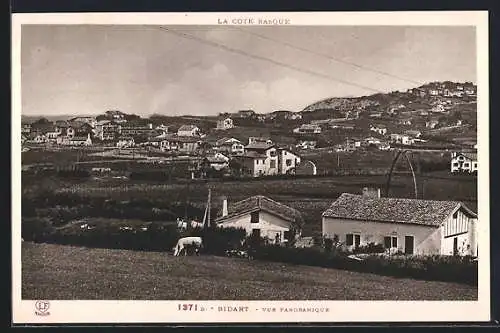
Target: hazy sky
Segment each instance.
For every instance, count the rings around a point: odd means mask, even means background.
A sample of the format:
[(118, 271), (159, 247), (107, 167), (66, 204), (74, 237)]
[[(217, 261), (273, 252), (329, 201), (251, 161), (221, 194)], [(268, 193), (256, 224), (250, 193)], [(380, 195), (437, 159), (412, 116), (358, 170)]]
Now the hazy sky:
[[(170, 28), (244, 52), (252, 56), (237, 54), (149, 26), (24, 26), (22, 30), (22, 113), (28, 115), (99, 114), (111, 108), (141, 115), (156, 113), (170, 115), (188, 114), (209, 115), (249, 108), (261, 113), (280, 109), (297, 111), (314, 102), (327, 97), (368, 95), (378, 91), (404, 90), (425, 82), (446, 80), (476, 82), (476, 60), (475, 29), (471, 27), (243, 27), (253, 33), (269, 37), (272, 41), (229, 27), (174, 26)], [(345, 62), (392, 74), (404, 80), (361, 69)], [(308, 53), (283, 43), (307, 49), (326, 56)], [(298, 70), (282, 67), (272, 61), (298, 68)], [(267, 58), (271, 61), (258, 60), (254, 56)], [(343, 62), (333, 61), (327, 57), (338, 59)], [(335, 79), (353, 84), (339, 83)]]

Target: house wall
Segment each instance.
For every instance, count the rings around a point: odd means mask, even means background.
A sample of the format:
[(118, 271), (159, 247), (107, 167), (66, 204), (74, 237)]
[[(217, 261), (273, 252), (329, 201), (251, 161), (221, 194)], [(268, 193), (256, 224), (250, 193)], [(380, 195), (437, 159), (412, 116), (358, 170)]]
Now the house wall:
[(461, 171), (468, 172), (473, 172), (478, 170), (478, 162), (470, 159), (462, 155), (459, 155), (452, 158), (450, 166), (451, 172), (457, 172)]
[[(283, 174), (287, 174), (289, 170), (294, 169), (295, 169), (298, 164), (300, 164), (300, 157), (299, 157), (294, 154), (290, 152), (285, 150), (281, 150), (280, 153), (279, 159), (279, 163), (280, 173)], [(289, 160), (291, 164), (287, 165), (287, 164), (287, 160)]]
[(291, 226), (290, 222), (286, 221), (281, 218), (269, 213), (260, 210), (259, 215), (259, 223), (251, 223), (251, 214), (249, 213), (231, 218), (226, 221), (217, 225), (220, 227), (226, 228), (228, 227), (241, 228), (245, 229), (248, 236), (252, 234), (252, 229), (260, 229), (261, 237), (267, 237), (272, 240), (274, 240), (277, 233), (280, 234), (280, 238), (283, 243), (284, 237), (284, 232), (289, 231)]
[(184, 152), (195, 152), (198, 147), (198, 143), (196, 142), (181, 142), (179, 146), (179, 151)]
[(253, 172), (253, 176), (256, 177), (266, 175), (268, 174), (268, 167), (266, 164), (266, 159), (264, 159), (256, 158), (252, 160), (253, 163), (252, 168)]
[(365, 245), (371, 242), (383, 244), (385, 236), (397, 237), (397, 249), (404, 253), (405, 249), (405, 236), (414, 236), (414, 254), (441, 254), (441, 229), (436, 227), (396, 223), (388, 223), (369, 221), (363, 221), (323, 217), (322, 226), (322, 232), (325, 237), (334, 238), (334, 235), (338, 235), (340, 242), (345, 243), (347, 234), (360, 234), (361, 241), (360, 245)]
[(276, 148), (271, 148), (266, 151), (266, 156), (267, 156), (265, 160), (266, 175), (274, 175), (278, 174), (280, 169), (278, 152)]
[(236, 154), (243, 154), (244, 152), (244, 145), (240, 143), (236, 143), (236, 142), (232, 144), (231, 149), (231, 153)]
[(458, 252), (462, 255), (477, 255), (477, 218), (468, 217), (461, 208), (456, 211), (456, 218), (453, 213), (450, 216), (441, 227), (443, 238), (441, 250), (441, 254), (446, 255), (453, 255), (454, 245), (454, 239), (457, 238)]

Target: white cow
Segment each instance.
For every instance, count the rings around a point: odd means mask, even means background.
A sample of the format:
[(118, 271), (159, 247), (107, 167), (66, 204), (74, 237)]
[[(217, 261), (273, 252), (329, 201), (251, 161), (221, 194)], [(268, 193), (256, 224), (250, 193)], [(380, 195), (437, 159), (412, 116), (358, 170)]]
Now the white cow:
[(179, 239), (175, 247), (173, 248), (174, 252), (174, 256), (179, 256), (184, 250), (184, 255), (187, 255), (187, 247), (192, 246), (196, 247), (195, 248), (196, 253), (199, 254), (199, 250), (203, 247), (202, 238), (193, 236), (191, 237), (184, 237)]

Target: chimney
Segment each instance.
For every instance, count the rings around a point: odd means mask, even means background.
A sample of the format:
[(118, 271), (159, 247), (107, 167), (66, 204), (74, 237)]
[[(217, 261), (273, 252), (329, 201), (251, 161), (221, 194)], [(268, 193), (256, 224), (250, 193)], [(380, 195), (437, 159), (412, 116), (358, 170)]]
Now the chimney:
[(223, 197), (222, 200), (223, 200), (222, 209), (222, 217), (224, 217), (228, 215), (228, 208), (227, 197)]
[(380, 188), (378, 188), (364, 187), (362, 193), (363, 196), (368, 198), (372, 198), (376, 199), (381, 198), (381, 193)]

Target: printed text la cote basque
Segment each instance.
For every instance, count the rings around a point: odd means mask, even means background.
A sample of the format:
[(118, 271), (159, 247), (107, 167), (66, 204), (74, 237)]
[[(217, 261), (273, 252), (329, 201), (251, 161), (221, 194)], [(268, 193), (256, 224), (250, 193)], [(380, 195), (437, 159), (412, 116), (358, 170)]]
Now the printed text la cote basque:
[(241, 18), (218, 18), (218, 24), (221, 25), (291, 25), (290, 19), (286, 18), (247, 18), (243, 17)]

